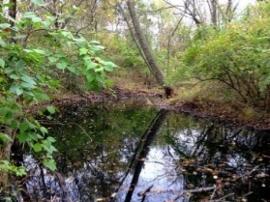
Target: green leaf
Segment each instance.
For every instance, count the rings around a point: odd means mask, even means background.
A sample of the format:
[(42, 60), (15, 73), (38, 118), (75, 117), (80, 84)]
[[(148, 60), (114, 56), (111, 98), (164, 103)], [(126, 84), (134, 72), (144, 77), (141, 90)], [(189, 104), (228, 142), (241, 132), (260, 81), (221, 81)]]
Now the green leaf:
[(35, 86), (36, 84), (36, 83), (33, 77), (31, 77), (27, 75), (23, 75), (21, 78), (22, 80), (32, 86)]
[(79, 49), (80, 55), (86, 55), (88, 53), (88, 49), (86, 48), (81, 48)]
[(48, 58), (51, 63), (56, 63), (58, 60), (58, 58), (56, 57), (51, 56)]
[(93, 69), (95, 69), (97, 66), (97, 64), (91, 61), (87, 61), (89, 62), (85, 62), (86, 68), (87, 71)]
[(0, 35), (0, 45), (1, 47), (5, 47), (6, 45), (6, 43), (1, 37)]
[(26, 12), (23, 16), (23, 18), (29, 19), (33, 22), (35, 23), (42, 22), (42, 19), (39, 17), (33, 12)]
[(62, 70), (66, 69), (67, 65), (67, 63), (65, 62), (60, 62), (62, 63), (57, 63), (56, 66), (58, 69)]
[(3, 172), (7, 172), (12, 174), (16, 174), (15, 175), (20, 177), (26, 175), (26, 171), (24, 167), (20, 166), (19, 167), (10, 163), (9, 161), (5, 160), (0, 160), (0, 169), (1, 173)]
[(63, 30), (60, 32), (62, 36), (67, 37), (71, 37), (72, 35), (72, 33), (68, 31), (63, 31)]
[(21, 134), (17, 135), (17, 139), (18, 139), (20, 143), (24, 143), (28, 141), (29, 141), (30, 138), (29, 137), (26, 133), (19, 133)]
[[(25, 89), (31, 90), (35, 88), (35, 86), (30, 83), (23, 82), (22, 81), (21, 86)], [(33, 93), (30, 94), (33, 96)], [(29, 92), (28, 94), (30, 95)]]
[(93, 45), (100, 45), (100, 42), (95, 40), (93, 40), (89, 42)]
[(44, 1), (42, 0), (31, 0), (32, 3), (36, 5), (40, 6), (44, 4)]
[(33, 150), (36, 152), (41, 152), (42, 150), (42, 144), (38, 143), (37, 143), (33, 145)]
[(52, 159), (44, 159), (43, 161), (43, 165), (52, 171), (55, 171), (56, 169), (56, 162)]
[(45, 140), (43, 140), (42, 143), (44, 149), (48, 154), (52, 154), (58, 150), (53, 146), (52, 142), (53, 143), (51, 140), (47, 139)]
[(10, 27), (12, 26), (8, 23), (1, 23), (0, 25), (0, 29), (5, 29)]
[(0, 67), (4, 68), (5, 65), (5, 61), (4, 60), (0, 58)]
[(5, 143), (12, 142), (12, 140), (10, 136), (4, 133), (0, 133), (0, 140)]
[(104, 67), (99, 65), (100, 66), (93, 71), (97, 72), (103, 72), (104, 71)]
[(95, 80), (95, 77), (90, 73), (86, 75), (87, 82), (90, 83)]
[(51, 25), (54, 24), (56, 17), (50, 16), (46, 16), (46, 18), (43, 22), (44, 27), (49, 28), (50, 28)]
[(104, 65), (105, 70), (108, 71), (112, 71), (116, 66), (113, 62), (107, 61), (102, 61), (102, 63), (100, 64)]
[(10, 74), (9, 77), (10, 78), (14, 80), (18, 80), (19, 78), (19, 76), (15, 74)]
[(18, 96), (22, 95), (23, 94), (23, 90), (20, 86), (14, 85), (12, 87), (11, 85), (10, 92), (16, 94)]
[(75, 38), (73, 39), (75, 43), (76, 41), (76, 44), (80, 47), (88, 45), (88, 44), (87, 40), (83, 37), (78, 37), (80, 38)]
[(104, 47), (99, 45), (94, 45), (96, 46), (92, 46), (91, 49), (93, 51), (96, 53), (105, 49)]
[(46, 138), (48, 139), (47, 140), (52, 143), (56, 142), (56, 139), (50, 136)]
[(34, 96), (37, 101), (46, 101), (50, 100), (49, 96), (45, 93), (39, 89), (35, 89), (33, 92)]
[(76, 75), (79, 75), (79, 73), (77, 69), (72, 66), (68, 66), (67, 69), (72, 73)]
[(40, 132), (44, 135), (48, 133), (48, 132), (47, 128), (43, 127), (40, 127)]
[(53, 106), (47, 106), (47, 110), (50, 114), (54, 114), (56, 112), (56, 108)]
[(46, 55), (46, 51), (45, 51), (41, 49), (32, 49), (32, 51), (38, 54), (42, 55)]

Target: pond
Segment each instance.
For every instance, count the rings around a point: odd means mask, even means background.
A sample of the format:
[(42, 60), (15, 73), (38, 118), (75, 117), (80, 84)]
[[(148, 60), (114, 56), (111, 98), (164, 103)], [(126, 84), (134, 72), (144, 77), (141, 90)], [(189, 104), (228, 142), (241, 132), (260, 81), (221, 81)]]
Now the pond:
[(72, 106), (62, 109), (52, 120), (43, 120), (42, 123), (47, 126), (57, 141), (57, 150), (56, 159), (58, 168), (57, 173), (51, 174), (45, 169), (40, 167), (32, 156), (25, 153), (22, 158), (30, 174), (24, 182), (25, 196), (30, 201), (63, 201), (74, 202), (79, 201), (86, 202), (90, 201), (143, 202), (232, 201), (269, 201), (269, 179), (270, 139), (269, 132), (260, 132), (228, 127), (209, 121), (196, 119), (185, 115), (163, 110), (158, 111), (151, 108), (143, 108), (131, 106), (105, 105), (97, 105), (93, 106)]

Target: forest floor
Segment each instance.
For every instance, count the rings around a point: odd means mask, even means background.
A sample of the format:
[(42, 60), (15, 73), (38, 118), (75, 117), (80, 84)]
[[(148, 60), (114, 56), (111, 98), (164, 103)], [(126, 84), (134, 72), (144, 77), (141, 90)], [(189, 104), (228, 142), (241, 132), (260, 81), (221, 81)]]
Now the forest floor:
[(114, 87), (98, 92), (86, 92), (81, 94), (67, 93), (63, 94), (60, 98), (59, 95), (55, 96), (50, 103), (42, 103), (27, 110), (33, 112), (43, 106), (47, 106), (49, 104), (53, 104), (59, 108), (71, 105), (76, 105), (80, 106), (89, 104), (102, 103), (117, 103), (126, 105), (129, 104), (131, 105), (148, 106), (154, 107), (158, 109), (166, 109), (182, 113), (188, 114), (195, 117), (207, 119), (226, 124), (239, 127), (246, 127), (251, 129), (266, 130), (270, 130), (270, 114), (261, 112), (250, 115), (246, 112), (244, 105), (236, 104), (228, 104), (220, 102), (211, 101), (187, 100), (181, 100), (181, 95), (175, 95), (168, 99), (165, 97), (162, 89), (154, 86), (151, 87), (143, 84), (137, 83), (123, 85), (123, 83), (115, 83)]
[(149, 106), (159, 109), (167, 109), (169, 110), (187, 114), (199, 118), (208, 119), (233, 126), (242, 127), (246, 127), (251, 129), (266, 130), (270, 130), (270, 114), (259, 111), (255, 113), (247, 113), (246, 106), (238, 104), (228, 104), (218, 101), (217, 102), (204, 100), (204, 101), (193, 99), (195, 100), (185, 100), (181, 99), (181, 95), (182, 89), (180, 90), (175, 89), (175, 95), (168, 99), (164, 96), (163, 89), (156, 86), (139, 81), (137, 82), (126, 80), (124, 83), (122, 79), (119, 80), (115, 79), (114, 86), (108, 89), (98, 92), (72, 93), (68, 92), (59, 97), (59, 93), (50, 103), (45, 103), (39, 104), (26, 110), (32, 112), (37, 111), (40, 107), (52, 104), (59, 108), (74, 105), (80, 106), (98, 103), (117, 103), (126, 105)]

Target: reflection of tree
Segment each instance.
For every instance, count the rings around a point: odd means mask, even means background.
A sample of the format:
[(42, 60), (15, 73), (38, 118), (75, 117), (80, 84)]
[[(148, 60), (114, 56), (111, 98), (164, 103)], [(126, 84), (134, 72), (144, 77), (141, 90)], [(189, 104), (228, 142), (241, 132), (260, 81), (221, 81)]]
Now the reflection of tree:
[[(198, 187), (208, 187), (216, 184), (217, 189), (212, 197), (221, 198), (228, 194), (229, 194), (230, 200), (239, 200), (243, 197), (247, 197), (250, 199), (257, 199), (254, 196), (261, 194), (260, 198), (265, 196), (265, 189), (261, 186), (268, 186), (265, 184), (269, 183), (269, 178), (263, 179), (255, 176), (264, 176), (264, 173), (269, 172), (269, 167), (266, 163), (270, 161), (265, 158), (265, 156), (269, 156), (269, 144), (270, 137), (266, 134), (257, 133), (253, 131), (226, 128), (222, 126), (210, 124), (198, 129), (199, 133), (188, 133), (188, 135), (193, 135), (196, 140), (194, 144), (190, 144), (182, 140), (180, 136), (186, 136), (188, 130), (184, 129), (181, 129), (177, 132), (166, 136), (166, 139), (180, 159), (175, 159), (176, 167), (181, 170), (179, 173), (184, 175), (187, 189)], [(199, 200), (206, 197), (209, 201), (212, 193), (207, 195), (199, 194), (194, 194), (191, 200)]]
[(134, 170), (133, 176), (125, 199), (125, 202), (129, 202), (131, 201), (134, 190), (138, 182), (140, 174), (142, 170), (144, 163), (145, 158), (146, 158), (150, 148), (149, 147), (153, 141), (156, 135), (165, 119), (167, 112), (168, 111), (162, 110), (156, 115), (156, 116), (151, 123), (149, 127), (146, 131), (142, 137), (141, 145), (138, 148), (137, 153), (135, 153), (135, 161), (133, 162)]
[[(163, 174), (154, 179), (168, 178), (170, 184), (178, 185), (181, 180), (181, 187), (184, 183), (184, 190), (177, 188), (175, 195), (168, 191), (166, 185), (162, 193), (169, 193), (165, 196), (180, 198), (185, 200), (190, 198), (185, 194), (189, 193), (192, 201), (209, 200), (214, 195), (213, 199), (219, 199), (227, 195), (226, 200), (235, 201), (242, 197), (248, 197), (249, 201), (256, 201), (267, 196), (266, 191), (262, 186), (269, 186), (269, 176), (267, 177), (269, 170), (269, 143), (270, 137), (267, 132), (258, 134), (253, 131), (238, 129), (231, 129), (217, 124), (200, 121), (196, 121), (192, 118), (171, 113), (167, 116), (165, 111), (160, 111), (156, 116), (156, 111), (145, 109), (127, 109), (123, 110), (115, 109), (108, 110), (98, 107), (92, 107), (87, 110), (79, 108), (63, 113), (63, 117), (53, 121), (54, 124), (58, 122), (62, 125), (56, 125), (51, 131), (55, 131), (58, 144), (59, 153), (57, 157), (59, 174), (53, 176), (44, 171), (37, 164), (27, 181), (36, 192), (31, 196), (37, 200), (43, 197), (47, 199), (56, 198), (86, 201), (93, 201), (100, 197), (107, 202), (113, 193), (118, 192), (117, 199), (129, 201), (135, 198), (134, 188), (143, 189), (140, 196), (142, 200), (155, 201), (154, 197), (158, 181), (143, 184), (142, 169), (149, 162), (149, 145), (153, 146), (153, 150), (158, 147), (165, 158), (160, 163), (165, 164)], [(127, 184), (129, 188), (126, 192), (119, 188)], [(217, 186), (213, 194), (213, 185)], [(161, 129), (156, 139), (156, 132)], [(147, 162), (143, 161), (148, 157)], [(250, 196), (245, 196), (248, 192)], [(155, 146), (153, 143), (155, 138)]]
[[(77, 188), (68, 194), (79, 195), (82, 201), (92, 201), (96, 198), (101, 197), (109, 197), (118, 185), (123, 172), (126, 168), (139, 140), (139, 136), (142, 134), (154, 115), (155, 111), (151, 109), (140, 109), (134, 108), (122, 110), (114, 109), (109, 111), (105, 108), (97, 107), (90, 107), (89, 109), (85, 108), (79, 108), (63, 111), (60, 118), (54, 120), (51, 126), (59, 144), (57, 145), (59, 152), (57, 157), (59, 176), (62, 176), (63, 187), (70, 187), (74, 186)], [(44, 182), (44, 176), (41, 175), (40, 171), (36, 172), (39, 168), (32, 172), (38, 174), (29, 180), (36, 186), (35, 190), (38, 191), (37, 198), (45, 197), (48, 199), (56, 195), (63, 196), (65, 192), (60, 186), (59, 180), (58, 176), (54, 177), (49, 181)], [(72, 184), (64, 185), (67, 178), (73, 179)], [(45, 177), (49, 177), (45, 173)], [(51, 190), (50, 194), (47, 190)]]
[[(114, 108), (109, 111), (102, 107), (95, 106), (87, 108), (79, 109), (71, 114), (67, 110), (60, 114), (63, 116), (63, 120), (59, 120), (57, 121), (66, 123), (61, 127), (54, 127), (51, 131), (56, 134), (57, 141), (60, 143), (57, 147), (60, 152), (58, 158), (66, 158), (73, 163), (79, 164), (78, 160), (82, 162), (92, 159), (92, 155), (96, 154), (98, 155), (104, 152), (104, 156), (110, 154), (110, 158), (115, 158), (112, 153), (120, 153), (121, 158), (125, 155), (124, 159), (128, 160), (140, 135), (143, 133), (148, 124), (151, 120), (155, 112), (154, 110), (146, 109), (128, 108), (123, 111), (122, 109)], [(61, 164), (63, 169), (69, 165)], [(119, 161), (119, 159), (114, 159), (115, 161)], [(115, 151), (117, 147), (117, 152)]]

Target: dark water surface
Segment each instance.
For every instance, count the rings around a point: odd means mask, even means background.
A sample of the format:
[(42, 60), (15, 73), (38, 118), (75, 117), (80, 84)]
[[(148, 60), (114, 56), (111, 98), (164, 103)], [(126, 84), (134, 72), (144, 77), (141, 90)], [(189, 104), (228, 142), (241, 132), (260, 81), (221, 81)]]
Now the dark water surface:
[(24, 155), (25, 164), (31, 174), (25, 182), (28, 194), (32, 201), (80, 201), (84, 202), (99, 201), (139, 202), (208, 201), (270, 201), (269, 184), (270, 134), (266, 132), (258, 132), (229, 128), (207, 121), (199, 121), (187, 116), (162, 110), (158, 111), (148, 108), (107, 106), (94, 106), (90, 107), (71, 107), (63, 111), (51, 121), (44, 122), (45, 125), (50, 126), (50, 131), (57, 140), (57, 148), (59, 152), (56, 156), (58, 168), (57, 174), (53, 175), (38, 166), (30, 155)]

